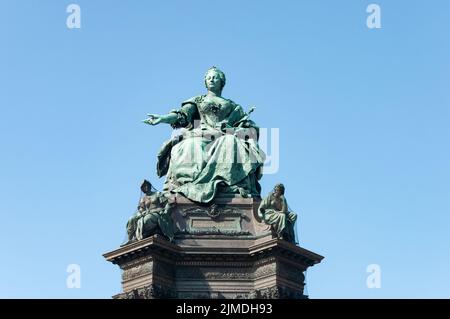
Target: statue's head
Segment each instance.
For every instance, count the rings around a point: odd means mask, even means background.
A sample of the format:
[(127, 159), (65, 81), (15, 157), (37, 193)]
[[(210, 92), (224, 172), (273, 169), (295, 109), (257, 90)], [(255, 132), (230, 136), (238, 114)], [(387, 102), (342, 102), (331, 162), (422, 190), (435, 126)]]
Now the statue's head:
[(152, 185), (148, 180), (144, 180), (142, 184), (141, 185), (141, 190), (144, 194), (148, 194), (148, 193), (152, 192), (153, 188), (152, 190)]
[(274, 185), (274, 190), (273, 190), (276, 195), (279, 196), (284, 195), (285, 191), (285, 188), (283, 184), (281, 183)]
[(204, 78), (206, 88), (211, 91), (217, 91), (221, 92), (226, 82), (226, 78), (224, 72), (214, 66), (207, 70), (207, 71)]

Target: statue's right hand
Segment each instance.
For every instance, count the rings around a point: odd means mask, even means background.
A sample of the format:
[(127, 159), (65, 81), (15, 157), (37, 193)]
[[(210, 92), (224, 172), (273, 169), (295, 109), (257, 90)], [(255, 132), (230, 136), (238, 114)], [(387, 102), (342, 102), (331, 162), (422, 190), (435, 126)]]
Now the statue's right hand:
[(163, 118), (159, 115), (155, 114), (148, 114), (147, 113), (148, 119), (142, 121), (145, 123), (151, 125), (156, 125), (160, 123), (162, 119)]

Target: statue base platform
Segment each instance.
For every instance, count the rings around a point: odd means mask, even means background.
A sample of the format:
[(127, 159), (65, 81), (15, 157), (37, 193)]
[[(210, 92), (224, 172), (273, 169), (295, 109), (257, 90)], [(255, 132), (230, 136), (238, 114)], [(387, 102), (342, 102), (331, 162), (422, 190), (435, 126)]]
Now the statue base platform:
[(104, 255), (106, 260), (118, 265), (122, 270), (122, 292), (112, 297), (121, 299), (136, 298), (152, 299), (157, 298), (176, 298), (180, 299), (203, 298), (243, 298), (247, 299), (260, 298), (276, 299), (281, 298), (308, 298), (304, 294), (304, 273), (307, 268), (320, 262), (323, 257), (296, 245), (273, 237), (270, 227), (258, 220), (257, 211), (260, 199), (235, 197), (225, 198), (217, 198), (212, 205), (199, 205), (179, 196), (175, 198), (176, 205), (171, 217), (178, 230), (174, 242), (169, 242), (163, 235), (156, 235), (121, 247)]

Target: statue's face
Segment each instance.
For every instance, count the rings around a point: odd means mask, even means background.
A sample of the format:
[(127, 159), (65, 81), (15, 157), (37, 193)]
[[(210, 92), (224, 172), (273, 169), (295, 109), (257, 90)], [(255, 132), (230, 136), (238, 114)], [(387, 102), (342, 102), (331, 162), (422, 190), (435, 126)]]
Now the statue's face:
[(281, 188), (280, 187), (276, 187), (274, 190), (275, 195), (278, 197), (282, 195), (283, 193)]
[(221, 78), (217, 72), (213, 70), (212, 70), (208, 72), (205, 79), (206, 86), (208, 90), (212, 91), (221, 90), (222, 88)]

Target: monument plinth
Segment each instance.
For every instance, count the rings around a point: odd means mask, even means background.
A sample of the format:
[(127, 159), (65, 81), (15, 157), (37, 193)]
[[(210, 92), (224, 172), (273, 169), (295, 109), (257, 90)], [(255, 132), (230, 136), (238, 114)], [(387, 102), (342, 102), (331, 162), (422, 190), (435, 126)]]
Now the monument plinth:
[(122, 270), (122, 292), (113, 298), (293, 298), (304, 298), (304, 270), (320, 262), (323, 257), (286, 241), (276, 238), (269, 226), (255, 218), (260, 200), (252, 198), (217, 198), (214, 204), (208, 205), (196, 204), (180, 196), (176, 198), (176, 203), (171, 215), (177, 230), (174, 241), (170, 242), (164, 237), (157, 234), (150, 237), (124, 246), (104, 255), (107, 260), (119, 266)]

